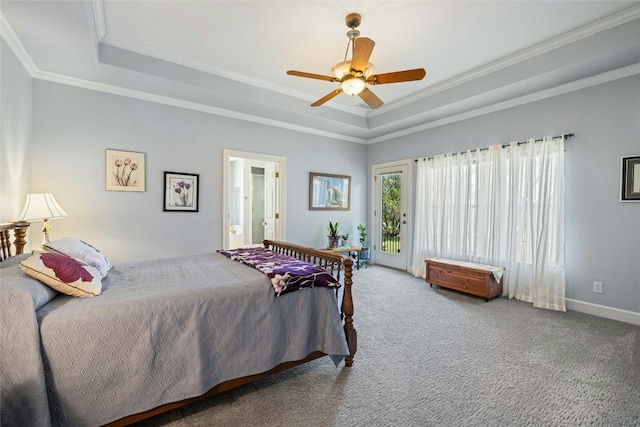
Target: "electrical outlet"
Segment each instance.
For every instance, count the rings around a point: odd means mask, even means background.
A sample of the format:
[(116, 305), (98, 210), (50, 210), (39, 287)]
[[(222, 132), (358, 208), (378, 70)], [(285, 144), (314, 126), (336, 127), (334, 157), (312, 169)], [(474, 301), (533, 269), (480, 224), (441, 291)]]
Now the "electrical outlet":
[(603, 283), (601, 282), (595, 282), (594, 280), (593, 285), (593, 292), (596, 293), (603, 293)]

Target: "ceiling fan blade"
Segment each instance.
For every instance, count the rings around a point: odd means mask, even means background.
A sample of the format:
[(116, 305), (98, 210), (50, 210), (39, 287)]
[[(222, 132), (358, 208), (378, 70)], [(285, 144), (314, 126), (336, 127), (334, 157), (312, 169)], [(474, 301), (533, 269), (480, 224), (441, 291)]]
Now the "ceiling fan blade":
[(310, 105), (313, 107), (319, 106), (323, 104), (329, 100), (333, 98), (342, 92), (342, 88), (339, 88), (335, 90), (326, 95), (322, 98)]
[(382, 74), (372, 75), (367, 79), (367, 83), (374, 85), (381, 84), (385, 84), (402, 82), (420, 80), (425, 77), (426, 73), (423, 68), (414, 69), (401, 71)]
[(287, 71), (288, 76), (289, 75), (309, 78), (328, 81), (332, 82), (339, 81), (336, 77), (327, 76), (316, 74), (304, 72), (297, 71), (293, 70), (291, 70)]
[(378, 108), (383, 105), (383, 101), (378, 98), (372, 91), (365, 87), (358, 95), (367, 105), (373, 109)]
[(364, 71), (367, 67), (371, 54), (375, 45), (375, 42), (368, 38), (360, 37), (355, 39), (355, 44), (354, 48), (350, 68), (359, 71)]

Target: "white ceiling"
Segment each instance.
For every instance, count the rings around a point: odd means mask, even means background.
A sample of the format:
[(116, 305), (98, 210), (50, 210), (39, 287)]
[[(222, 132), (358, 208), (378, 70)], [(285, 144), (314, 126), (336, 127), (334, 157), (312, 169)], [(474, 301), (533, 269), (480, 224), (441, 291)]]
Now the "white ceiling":
[[(487, 108), (622, 69), (635, 73), (640, 60), (640, 1), (196, 1), (23, 1), (1, 0), (2, 36), (36, 77), (249, 120), (360, 142), (374, 142), (451, 118)], [(356, 11), (364, 17), (359, 32), (377, 42), (371, 58), (379, 73), (422, 67), (428, 72), (422, 81), (370, 87), (386, 104), (378, 110), (368, 110), (359, 98), (342, 94), (320, 107), (312, 108), (309, 104), (337, 88), (339, 84), (285, 75), (289, 68), (329, 76), (332, 66), (343, 59), (347, 43), (345, 15)]]

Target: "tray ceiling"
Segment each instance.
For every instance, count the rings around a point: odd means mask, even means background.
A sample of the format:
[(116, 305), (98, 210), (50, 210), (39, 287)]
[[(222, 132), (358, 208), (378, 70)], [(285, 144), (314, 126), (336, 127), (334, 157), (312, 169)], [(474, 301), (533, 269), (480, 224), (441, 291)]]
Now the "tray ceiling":
[[(640, 1), (594, 1), (442, 2), (420, 1), (357, 2), (339, 1), (1, 1), (2, 36), (35, 77), (218, 114), (356, 142), (374, 142), (550, 95), (599, 81), (637, 73), (640, 60)], [(422, 81), (370, 87), (386, 104), (378, 110), (369, 110), (359, 98), (343, 94), (315, 109), (308, 105), (336, 88), (339, 84), (287, 76), (285, 70), (292, 69), (328, 75), (333, 65), (343, 59), (347, 42), (344, 16), (353, 11), (363, 15), (360, 34), (377, 42), (370, 60), (379, 73), (422, 67), (428, 72)]]

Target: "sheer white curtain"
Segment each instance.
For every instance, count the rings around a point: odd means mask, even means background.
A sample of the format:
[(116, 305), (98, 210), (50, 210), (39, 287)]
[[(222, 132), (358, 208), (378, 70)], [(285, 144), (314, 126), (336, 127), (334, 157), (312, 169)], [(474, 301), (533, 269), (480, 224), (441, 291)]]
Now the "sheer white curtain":
[(511, 143), (506, 149), (499, 145), (492, 146), (487, 150), (478, 150), (456, 155), (440, 155), (418, 163), (417, 173), (413, 271), (416, 276), (425, 277), (425, 258), (442, 257), (502, 266), (506, 268), (503, 278), (503, 295), (532, 303), (536, 307), (565, 311), (564, 238), (564, 138), (547, 138), (540, 142), (530, 141), (524, 144)]

